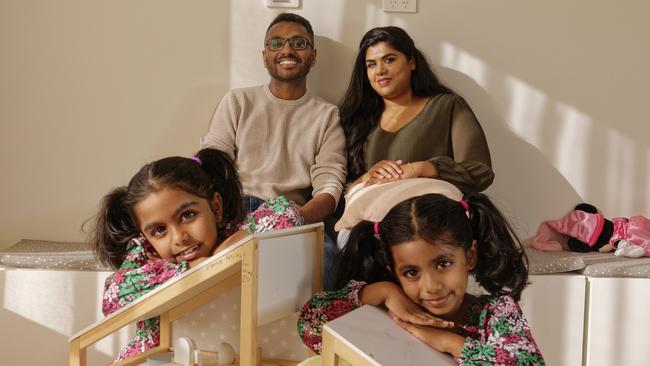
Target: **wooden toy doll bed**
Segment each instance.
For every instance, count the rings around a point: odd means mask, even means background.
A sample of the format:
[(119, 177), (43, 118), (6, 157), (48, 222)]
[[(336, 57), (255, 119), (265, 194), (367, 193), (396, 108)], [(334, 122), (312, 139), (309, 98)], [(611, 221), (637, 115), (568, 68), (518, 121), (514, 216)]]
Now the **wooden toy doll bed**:
[(171, 323), (230, 289), (241, 286), (239, 359), (239, 365), (261, 365), (263, 350), (258, 348), (258, 326), (295, 313), (313, 292), (320, 290), (322, 265), (323, 224), (315, 224), (247, 236), (231, 247), (208, 259), (178, 278), (173, 279), (134, 302), (72, 336), (69, 340), (69, 365), (81, 366), (86, 364), (86, 348), (128, 324), (155, 316), (160, 316), (161, 324), (160, 345), (154, 349), (123, 361), (118, 365), (132, 365), (140, 363), (149, 355), (170, 350), (172, 342)]

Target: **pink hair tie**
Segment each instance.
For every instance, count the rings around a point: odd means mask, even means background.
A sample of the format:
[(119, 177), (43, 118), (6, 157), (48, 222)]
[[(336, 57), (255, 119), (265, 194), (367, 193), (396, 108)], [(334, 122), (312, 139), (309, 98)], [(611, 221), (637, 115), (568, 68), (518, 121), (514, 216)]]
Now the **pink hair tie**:
[(469, 211), (469, 206), (468, 202), (463, 199), (459, 200), (461, 201), (458, 201), (460, 204), (465, 210), (465, 211)]
[(374, 234), (378, 239), (379, 237), (379, 223), (381, 222), (375, 222), (374, 225)]
[(190, 158), (192, 159), (190, 160), (192, 160), (198, 163), (200, 167), (201, 165), (202, 167), (202, 161), (199, 157), (195, 156), (194, 156)]

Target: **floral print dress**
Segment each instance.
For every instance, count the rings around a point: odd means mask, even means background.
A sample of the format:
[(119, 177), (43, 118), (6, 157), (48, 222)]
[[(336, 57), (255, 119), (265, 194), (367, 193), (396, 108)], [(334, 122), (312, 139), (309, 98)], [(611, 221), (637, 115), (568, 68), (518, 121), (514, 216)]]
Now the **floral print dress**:
[[(526, 320), (518, 304), (511, 296), (494, 294), (476, 297), (469, 308), (459, 334), (466, 338), (460, 356), (454, 359), (458, 365), (545, 365), (541, 352), (534, 340)], [(322, 292), (315, 295), (306, 303), (301, 311), (298, 323), (298, 331), (304, 343), (315, 352), (320, 354), (322, 350), (321, 332), (324, 324), (361, 306), (358, 294), (365, 283), (352, 280), (341, 290), (329, 292)]]
[[(108, 315), (131, 303), (172, 278), (179, 276), (189, 268), (188, 263), (184, 261), (177, 263), (163, 259), (152, 259), (151, 253), (155, 253), (153, 246), (142, 237), (135, 237), (128, 243), (125, 258), (119, 270), (108, 277), (105, 282), (102, 308), (104, 315)], [(257, 209), (249, 215), (238, 225), (230, 225), (226, 229), (226, 238), (241, 229), (254, 233), (265, 231), (282, 229), (302, 225), (303, 221), (298, 211), (299, 206), (282, 196), (272, 200), (266, 201)], [(123, 360), (158, 346), (160, 341), (160, 325), (158, 316), (143, 321), (139, 321), (136, 326), (136, 335), (126, 346), (122, 348), (115, 362)]]

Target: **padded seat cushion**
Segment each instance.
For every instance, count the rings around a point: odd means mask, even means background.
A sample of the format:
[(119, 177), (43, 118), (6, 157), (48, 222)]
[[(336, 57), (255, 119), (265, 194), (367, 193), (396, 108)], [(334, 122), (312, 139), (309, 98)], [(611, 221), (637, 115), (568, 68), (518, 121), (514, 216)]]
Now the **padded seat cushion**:
[(529, 274), (547, 274), (571, 272), (576, 272), (587, 276), (596, 277), (650, 278), (650, 258), (632, 258), (618, 257), (611, 253), (605, 253), (593, 252), (583, 253), (567, 251), (540, 251), (534, 248), (530, 245), (530, 241), (525, 241), (524, 246), (529, 262)]
[(81, 270), (111, 270), (97, 261), (93, 251), (87, 243), (75, 242), (62, 242), (38, 240), (22, 239), (17, 243), (10, 247), (0, 251), (0, 265), (10, 267), (48, 269)]

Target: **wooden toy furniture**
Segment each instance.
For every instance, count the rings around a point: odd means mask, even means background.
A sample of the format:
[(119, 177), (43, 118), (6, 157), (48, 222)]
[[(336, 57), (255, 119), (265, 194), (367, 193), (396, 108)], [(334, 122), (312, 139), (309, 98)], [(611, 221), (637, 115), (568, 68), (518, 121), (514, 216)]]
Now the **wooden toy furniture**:
[(403, 366), (430, 365), (434, 366), (443, 365), (456, 365), (452, 357), (434, 350), (418, 340), (391, 320), (386, 311), (370, 305), (365, 305), (353, 311), (324, 325), (322, 335), (323, 339), (322, 358), (323, 366), (333, 366), (338, 365), (341, 358), (354, 366)]
[(69, 338), (69, 366), (81, 366), (86, 364), (86, 348), (126, 325), (155, 316), (160, 316), (160, 346), (123, 361), (117, 365), (132, 365), (140, 363), (149, 355), (170, 350), (171, 340), (171, 322), (206, 303), (217, 295), (236, 286), (241, 286), (240, 353), (238, 357), (240, 365), (260, 365), (261, 353), (257, 346), (257, 326), (294, 313), (308, 300), (312, 293), (320, 290), (322, 274), (323, 242), (323, 227), (321, 223), (288, 229), (249, 235), (225, 250), (207, 259), (181, 276), (164, 284), (125, 307)]

